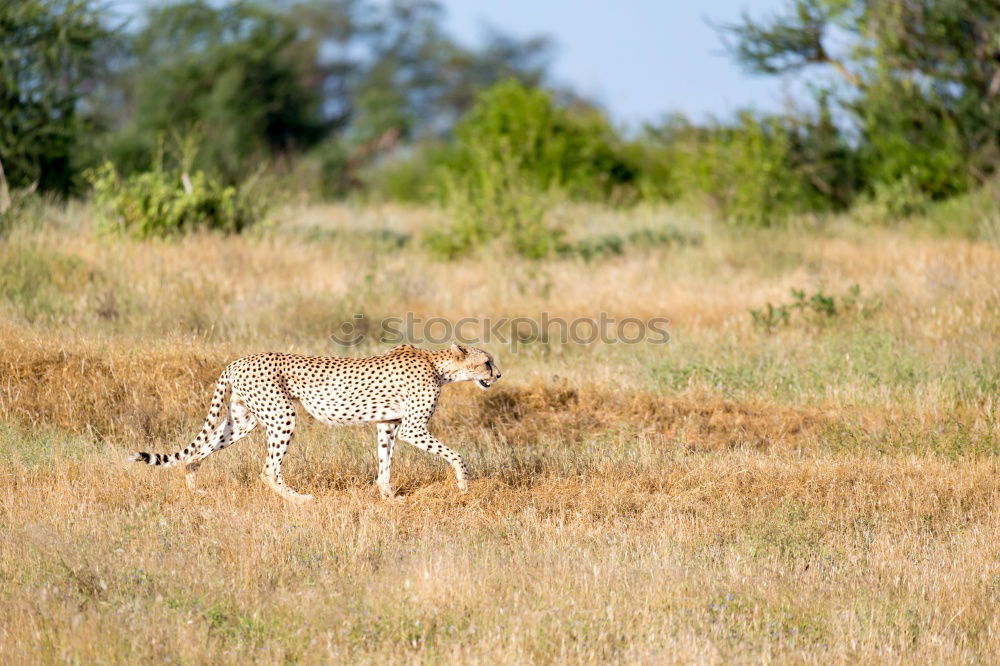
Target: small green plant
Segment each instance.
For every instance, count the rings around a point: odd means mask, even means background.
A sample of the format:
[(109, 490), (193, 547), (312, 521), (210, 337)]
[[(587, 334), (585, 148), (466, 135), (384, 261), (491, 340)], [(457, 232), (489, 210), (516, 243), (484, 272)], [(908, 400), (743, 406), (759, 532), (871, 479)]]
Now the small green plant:
[(751, 309), (750, 313), (755, 327), (763, 330), (769, 333), (780, 326), (789, 324), (791, 310), (789, 305), (780, 305), (776, 306), (769, 301), (763, 309)]
[(669, 228), (662, 229), (642, 229), (631, 232), (625, 235), (611, 234), (582, 238), (571, 244), (564, 244), (559, 250), (560, 256), (578, 256), (587, 261), (623, 254), (629, 248), (640, 250), (668, 246), (698, 245), (701, 241), (700, 237)]
[[(821, 287), (816, 292), (807, 298), (805, 290), (791, 289), (794, 300), (793, 307), (801, 311), (809, 310), (814, 313), (830, 317), (834, 317), (837, 313), (836, 301), (835, 297), (824, 294)], [(859, 286), (855, 285), (850, 289), (856, 289), (860, 291)]]
[(248, 185), (238, 187), (227, 185), (201, 171), (190, 172), (194, 146), (185, 140), (178, 165), (165, 168), (162, 154), (158, 157), (154, 170), (123, 177), (109, 160), (84, 174), (94, 190), (94, 199), (101, 213), (100, 222), (103, 230), (143, 238), (176, 235), (200, 229), (239, 233), (262, 219), (266, 211), (266, 201)]
[(813, 323), (824, 323), (842, 314), (855, 313), (867, 318), (882, 305), (877, 301), (862, 298), (860, 286), (855, 284), (843, 295), (838, 297), (824, 293), (821, 287), (808, 297), (805, 290), (791, 289), (792, 302), (776, 305), (769, 302), (762, 308), (749, 310), (755, 328), (771, 334), (775, 329), (791, 324), (793, 313), (798, 313)]

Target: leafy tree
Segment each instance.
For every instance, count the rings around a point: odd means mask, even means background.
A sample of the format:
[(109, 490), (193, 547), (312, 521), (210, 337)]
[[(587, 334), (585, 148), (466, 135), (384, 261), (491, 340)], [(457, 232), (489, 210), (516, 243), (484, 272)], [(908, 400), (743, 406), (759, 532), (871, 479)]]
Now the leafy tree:
[(1000, 164), (1000, 40), (1000, 5), (991, 0), (790, 0), (784, 13), (760, 20), (745, 15), (741, 23), (727, 27), (735, 54), (750, 70), (771, 75), (822, 67), (836, 74), (824, 88), (835, 92), (861, 131), (860, 152), (866, 177), (875, 185), (905, 180), (930, 197), (941, 198), (966, 189), (970, 183), (986, 179)]
[(6, 177), (14, 187), (24, 187), (35, 183), (40, 189), (66, 193), (73, 186), (75, 152), (90, 126), (90, 116), (80, 102), (92, 85), (113, 42), (112, 33), (102, 24), (100, 8), (91, 0), (5, 0), (0, 6), (0, 157)]
[(134, 65), (122, 75), (123, 89), (135, 91), (128, 101), (134, 123), (127, 129), (117, 150), (136, 152), (147, 164), (164, 132), (196, 133), (203, 139), (198, 162), (233, 181), (246, 177), (260, 158), (305, 149), (315, 144), (338, 119), (335, 112), (325, 116), (321, 112), (322, 101), (316, 85), (309, 85), (309, 77), (317, 72), (306, 70), (302, 63), (316, 63), (317, 42), (302, 38), (295, 23), (272, 8), (242, 1), (217, 9), (200, 0), (192, 0), (150, 10), (144, 27), (134, 40)]
[(354, 97), (362, 102), (351, 126), (363, 138), (386, 129), (387, 120), (404, 127), (410, 135), (438, 134), (451, 129), (461, 116), (474, 105), (478, 93), (501, 80), (515, 79), (529, 86), (538, 86), (545, 77), (550, 54), (550, 42), (541, 36), (520, 40), (492, 30), (487, 33), (484, 46), (477, 50), (462, 46), (443, 30), (443, 11), (439, 3), (427, 0), (395, 0), (371, 23), (364, 40), (370, 66), (359, 68)]
[(449, 129), (471, 104), (476, 90), (508, 74), (535, 82), (543, 76), (548, 43), (538, 39), (519, 41), (496, 35), (482, 51), (463, 48), (441, 29), (442, 15), (439, 4), (425, 0), (398, 0), (385, 4), (364, 0), (309, 0), (269, 3), (240, 0), (220, 5), (203, 0), (183, 0), (149, 10), (133, 44), (133, 56), (120, 71), (115, 84), (121, 98), (118, 133), (110, 149), (119, 164), (133, 168), (148, 168), (159, 135), (194, 132), (203, 137), (200, 164), (236, 182), (263, 161), (294, 155), (316, 147), (331, 191), (340, 192), (358, 182), (353, 172), (362, 162), (410, 137), (436, 134)]
[(844, 209), (851, 204), (862, 185), (859, 157), (839, 127), (834, 122), (827, 91), (819, 91), (817, 98), (817, 109), (815, 114), (789, 114), (785, 119), (786, 130), (789, 134), (789, 163), (792, 170), (805, 180), (808, 186), (805, 190), (817, 209), (829, 208)]

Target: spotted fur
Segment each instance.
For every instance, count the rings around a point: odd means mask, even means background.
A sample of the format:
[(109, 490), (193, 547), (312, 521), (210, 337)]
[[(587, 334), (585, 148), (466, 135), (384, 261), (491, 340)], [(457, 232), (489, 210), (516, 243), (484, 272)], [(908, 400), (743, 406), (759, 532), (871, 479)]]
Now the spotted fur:
[(193, 488), (198, 467), (208, 455), (235, 443), (262, 423), (267, 433), (267, 458), (261, 478), (282, 497), (294, 501), (310, 500), (311, 496), (294, 492), (282, 480), (281, 464), (293, 435), (296, 416), (294, 405), (296, 399), (314, 418), (329, 425), (353, 425), (376, 421), (379, 465), (376, 485), (384, 497), (394, 495), (390, 480), (392, 454), (397, 437), (416, 447), (445, 458), (453, 468), (460, 492), (468, 489), (468, 470), (461, 456), (430, 435), (426, 424), (434, 413), (442, 385), (460, 381), (475, 381), (480, 388), (487, 389), (502, 375), (489, 354), (479, 349), (455, 345), (444, 351), (423, 350), (409, 345), (400, 345), (379, 356), (364, 358), (315, 357), (278, 353), (266, 353), (244, 357), (227, 366), (217, 381), (207, 419), (193, 443), (173, 454), (136, 452), (130, 459), (153, 466), (184, 465), (188, 484)]

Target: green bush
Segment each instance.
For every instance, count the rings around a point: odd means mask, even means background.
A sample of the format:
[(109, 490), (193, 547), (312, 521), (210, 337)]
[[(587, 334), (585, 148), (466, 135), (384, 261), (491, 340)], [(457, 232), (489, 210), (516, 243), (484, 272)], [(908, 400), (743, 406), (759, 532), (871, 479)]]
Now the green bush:
[(388, 200), (412, 203), (428, 203), (440, 197), (441, 183), (441, 167), (453, 159), (454, 147), (440, 142), (426, 142), (408, 146), (398, 153), (362, 171), (362, 179), (370, 195), (376, 200)]
[[(746, 14), (740, 22), (723, 28), (733, 39), (729, 43), (736, 58), (752, 72), (771, 75), (826, 68), (841, 79), (835, 88), (843, 119), (849, 120), (857, 132), (850, 143), (861, 167), (865, 188), (884, 211), (894, 216), (907, 216), (928, 201), (938, 201), (960, 194), (1000, 169), (1000, 107), (992, 97), (996, 90), (997, 33), (1000, 28), (1000, 3), (977, 0), (874, 2), (867, 0), (790, 0), (784, 10), (757, 20)], [(830, 94), (829, 84), (811, 87), (821, 105)]]
[(908, 174), (887, 182), (877, 181), (872, 184), (872, 200), (875, 212), (879, 217), (881, 221), (905, 219), (925, 212), (930, 199), (921, 188), (914, 175)]
[(680, 198), (683, 194), (676, 169), (677, 165), (674, 158), (672, 147), (664, 146), (654, 138), (646, 135), (628, 143), (623, 148), (623, 153), (636, 170), (636, 177), (633, 190), (630, 194), (635, 199), (645, 201), (658, 201), (671, 202)]
[(532, 179), (519, 170), (511, 159), (501, 156), (497, 160), (483, 157), (475, 170), (463, 175), (446, 173), (443, 182), (446, 213), (451, 221), (444, 227), (425, 231), (423, 238), (425, 246), (433, 253), (441, 257), (450, 259), (492, 242), (500, 241), (517, 253), (530, 258), (541, 258), (555, 254), (561, 248), (563, 231), (547, 222), (546, 212), (557, 193), (538, 190)]
[[(627, 161), (618, 148), (613, 130), (602, 115), (596, 110), (573, 111), (557, 106), (550, 95), (542, 90), (526, 87), (513, 79), (495, 85), (481, 94), (476, 104), (456, 127), (457, 150), (454, 160), (445, 166), (454, 176), (463, 176), (472, 171), (483, 171), (496, 164), (517, 172), (520, 178), (540, 191), (561, 190), (574, 199), (600, 200), (612, 195), (615, 189), (633, 184), (638, 174), (635, 166)], [(473, 175), (473, 183), (485, 174)]]
[(457, 126), (455, 150), (440, 155), (440, 190), (444, 205), (453, 220), (450, 226), (427, 234), (426, 242), (434, 252), (451, 257), (500, 238), (520, 254), (535, 258), (551, 255), (560, 249), (562, 232), (546, 222), (546, 211), (552, 201), (565, 197), (582, 200), (612, 200), (622, 188), (634, 187), (637, 169), (622, 157), (609, 124), (597, 111), (575, 112), (557, 106), (549, 94), (512, 80), (499, 83), (482, 93), (474, 107)]
[(861, 186), (856, 153), (832, 120), (828, 104), (823, 97), (815, 113), (807, 115), (769, 115), (743, 111), (731, 122), (712, 121), (697, 126), (678, 114), (658, 125), (647, 126), (644, 132), (630, 147), (640, 168), (638, 188), (644, 198), (667, 200), (684, 198), (706, 203), (723, 218), (735, 224), (754, 226), (776, 226), (795, 214), (848, 208)]
[(1000, 181), (995, 177), (980, 186), (961, 195), (937, 202), (931, 202), (926, 205), (926, 211), (916, 223), (932, 233), (946, 235), (959, 235), (971, 240), (984, 241), (1000, 246)]
[[(200, 148), (195, 165), (233, 185), (248, 177), (262, 162), (311, 148), (329, 133), (328, 123), (322, 111), (322, 94), (318, 84), (310, 81), (320, 39), (306, 39), (307, 26), (297, 24), (300, 15), (262, 2), (235, 2), (211, 3), (194, 0), (151, 4), (140, 29), (129, 44), (130, 57), (124, 73), (129, 85), (122, 91), (134, 107), (117, 148), (144, 168), (155, 167), (158, 137), (179, 129), (200, 127)], [(127, 173), (124, 163), (115, 163)]]
[(933, 98), (913, 87), (895, 84), (882, 84), (870, 93), (864, 117), (866, 137), (861, 149), (861, 158), (876, 201), (883, 204), (887, 213), (895, 217), (904, 217), (921, 211), (926, 201), (944, 199), (966, 191), (971, 184), (967, 157), (956, 121), (936, 105)]
[(333, 139), (321, 144), (313, 153), (318, 162), (318, 187), (321, 197), (325, 199), (339, 199), (347, 195), (352, 185), (352, 175), (350, 171), (349, 154), (341, 141)]
[(735, 125), (713, 125), (703, 128), (692, 128), (678, 139), (675, 149), (675, 157), (681, 190), (702, 195), (722, 217), (734, 223), (749, 226), (771, 226), (782, 223), (792, 214), (829, 208), (829, 202), (795, 163), (793, 133), (786, 119), (743, 112)]
[(141, 238), (175, 235), (198, 229), (217, 230), (232, 233), (240, 232), (261, 220), (267, 208), (261, 196), (254, 194), (249, 187), (240, 188), (226, 185), (198, 170), (185, 180), (184, 171), (160, 168), (122, 178), (110, 161), (101, 166), (87, 172), (86, 177), (93, 187), (94, 199), (100, 210), (102, 228), (108, 231), (126, 234)]

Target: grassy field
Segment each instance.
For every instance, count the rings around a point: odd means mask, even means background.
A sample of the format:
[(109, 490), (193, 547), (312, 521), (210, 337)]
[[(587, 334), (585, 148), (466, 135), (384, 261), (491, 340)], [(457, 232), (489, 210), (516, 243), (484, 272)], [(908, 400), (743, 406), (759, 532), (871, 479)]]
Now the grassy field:
[[(492, 251), (450, 263), (435, 262), (412, 239), (435, 213), (391, 207), (287, 207), (268, 228), (243, 237), (197, 236), (167, 242), (112, 239), (95, 235), (87, 207), (47, 210), (39, 224), (13, 230), (0, 246), (0, 663), (173, 663), (501, 662), (532, 663), (812, 662), (994, 663), (1000, 659), (1000, 417), (1000, 248), (993, 244), (832, 222), (821, 230), (735, 232), (695, 216), (655, 208), (616, 212), (576, 207), (561, 211), (579, 239), (602, 249), (613, 229), (622, 249), (539, 263)], [(264, 449), (260, 432), (207, 460), (200, 474), (204, 497), (187, 491), (180, 474), (126, 463), (132, 449), (172, 452), (193, 438), (203, 420), (214, 380), (228, 359), (267, 350), (361, 355), (386, 348), (371, 334), (359, 348), (338, 348), (329, 336), (357, 312), (369, 323), (408, 312), (421, 317), (616, 317), (669, 317), (669, 344), (562, 344), (557, 340), (483, 345), (496, 356), (505, 378), (488, 393), (467, 384), (446, 388), (432, 430), (467, 457), (473, 476), (471, 492), (459, 496), (445, 463), (401, 444), (393, 472), (404, 501), (389, 504), (377, 498), (373, 428), (329, 429), (303, 418), (284, 468), (288, 485), (317, 499), (303, 508), (285, 503), (258, 480)]]

